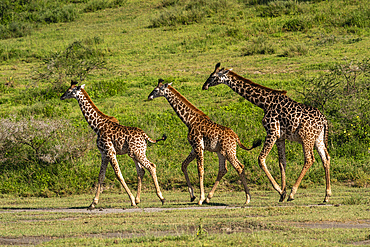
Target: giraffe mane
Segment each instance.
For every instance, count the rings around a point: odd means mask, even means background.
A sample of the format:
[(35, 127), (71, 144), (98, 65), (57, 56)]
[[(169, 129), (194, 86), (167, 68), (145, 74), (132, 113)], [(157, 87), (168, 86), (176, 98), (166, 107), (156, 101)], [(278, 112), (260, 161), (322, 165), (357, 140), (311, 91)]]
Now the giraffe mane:
[(108, 119), (113, 122), (119, 123), (119, 122), (115, 117), (109, 116), (100, 111), (97, 107), (93, 102), (86, 91), (82, 88), (81, 87), (81, 92), (83, 93), (87, 100), (91, 105), (94, 110), (101, 116)]
[(258, 84), (254, 82), (249, 79), (243, 77), (230, 70), (229, 71), (228, 73), (232, 76), (247, 83), (259, 88), (272, 92), (280, 93), (281, 94), (286, 95), (287, 91), (283, 90), (278, 90), (266, 87), (262, 85)]
[(168, 88), (183, 102), (191, 109), (197, 113), (206, 117), (209, 118), (208, 116), (196, 107), (190, 102), (182, 95), (175, 89), (171, 86), (169, 84)]

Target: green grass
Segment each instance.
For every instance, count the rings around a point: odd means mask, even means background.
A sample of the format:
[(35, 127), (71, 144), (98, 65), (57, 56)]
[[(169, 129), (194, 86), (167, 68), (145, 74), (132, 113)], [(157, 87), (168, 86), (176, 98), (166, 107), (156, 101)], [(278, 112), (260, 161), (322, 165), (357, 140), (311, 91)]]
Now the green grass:
[[(263, 112), (225, 87), (212, 88), (207, 91), (201, 91), (201, 87), (217, 62), (256, 82), (269, 87), (287, 90), (289, 96), (300, 102), (304, 102), (301, 92), (304, 86), (301, 78), (313, 78), (325, 73), (335, 65), (361, 61), (369, 56), (369, 23), (368, 18), (369, 8), (365, 1), (336, 1), (335, 8), (332, 2), (319, 1), (311, 2), (278, 2), (278, 13), (272, 13), (274, 3), (256, 4), (252, 1), (211, 1), (169, 1), (132, 1), (100, 1), (75, 1), (74, 8), (79, 13), (74, 20), (44, 25), (40, 22), (26, 22), (32, 27), (25, 37), (0, 39), (0, 118), (5, 119), (11, 118), (26, 119), (32, 117), (45, 121), (51, 119), (66, 119), (71, 126), (57, 139), (63, 144), (69, 133), (86, 134), (92, 147), (82, 156), (48, 164), (34, 162), (32, 157), (18, 161), (21, 165), (16, 169), (10, 159), (18, 158), (16, 149), (5, 158), (1, 156), (0, 181), (1, 193), (25, 196), (40, 196), (49, 197), (90, 193), (96, 184), (100, 163), (100, 155), (95, 146), (93, 135), (82, 115), (76, 101), (60, 101), (59, 97), (77, 74), (68, 74), (66, 69), (55, 72), (47, 79), (40, 78), (40, 72), (47, 68), (46, 63), (76, 42), (93, 51), (93, 59), (106, 62), (104, 68), (91, 70), (83, 77), (87, 92), (101, 111), (108, 115), (115, 116), (123, 125), (140, 127), (153, 138), (159, 138), (165, 132), (169, 138), (165, 142), (148, 147), (147, 157), (157, 165), (159, 183), (164, 190), (179, 189), (186, 191), (186, 186), (180, 165), (190, 152), (186, 128), (164, 99), (145, 101), (160, 77), (173, 82), (173, 86), (191, 102), (211, 117), (215, 122), (232, 128), (248, 147), (256, 138), (264, 138), (265, 132), (261, 123)], [(370, 145), (370, 131), (359, 127), (368, 126), (369, 112), (365, 101), (361, 111), (363, 122), (355, 122), (356, 118), (343, 123), (331, 112), (325, 112), (331, 123), (329, 146), (332, 166), (332, 183), (337, 184), (349, 184), (360, 187), (367, 187), (370, 183), (369, 159)], [(248, 182), (252, 188), (266, 189), (271, 187), (268, 180), (257, 164), (258, 149), (248, 152), (238, 149), (238, 158), (245, 165)], [(294, 143), (287, 143), (287, 171), (288, 185), (292, 186), (303, 166), (303, 157), (301, 145)], [(324, 184), (324, 171), (316, 153), (316, 162), (305, 177), (301, 186), (305, 188)], [(216, 177), (218, 164), (217, 155), (205, 153), (205, 183), (207, 187), (212, 186)], [(136, 186), (136, 171), (132, 160), (123, 155), (119, 161), (125, 179), (134, 190)], [(223, 180), (223, 190), (241, 190), (236, 172), (231, 168)], [(121, 191), (112, 169), (108, 169), (105, 186), (114, 192)], [(277, 151), (275, 147), (266, 161), (274, 176), (278, 179)], [(156, 20), (163, 19), (169, 13), (187, 20), (168, 23), (153, 25)], [(197, 169), (194, 161), (189, 167), (191, 181), (197, 186)], [(144, 183), (147, 190), (152, 190), (152, 182), (146, 174)], [(67, 8), (65, 2), (57, 1), (61, 8)], [(366, 86), (367, 76), (362, 84)]]
[[(300, 190), (295, 201), (287, 203), (277, 203), (278, 197), (271, 191), (252, 191), (252, 203), (246, 207), (241, 207), (244, 202), (244, 196), (242, 192), (217, 192), (210, 205), (204, 205), (202, 210), (190, 209), (197, 204), (188, 202), (188, 192), (168, 191), (164, 194), (167, 199), (167, 203), (163, 207), (154, 193), (144, 193), (141, 207), (146, 208), (155, 207), (165, 209), (159, 212), (125, 212), (125, 210), (115, 213), (90, 213), (89, 211), (71, 212), (28, 211), (29, 209), (68, 208), (72, 209), (87, 205), (91, 198), (84, 196), (74, 196), (50, 199), (32, 198), (20, 198), (9, 196), (2, 198), (2, 205), (0, 209), (0, 244), (5, 240), (36, 241), (43, 246), (88, 245), (98, 246), (102, 245), (159, 246), (202, 246), (206, 245), (219, 246), (237, 245), (264, 246), (276, 245), (281, 246), (293, 245), (306, 246), (342, 246), (357, 242), (361, 243), (369, 240), (368, 228), (359, 227), (361, 224), (365, 226), (369, 224), (369, 199), (368, 189), (350, 188), (342, 186), (334, 186), (333, 191), (332, 204), (328, 206), (320, 206), (315, 203), (321, 196), (322, 187)], [(121, 208), (130, 205), (126, 194), (102, 193), (101, 206), (103, 210), (110, 208)], [(352, 203), (354, 197), (361, 197), (361, 203)], [(223, 206), (209, 210), (207, 206)], [(177, 210), (169, 210), (174, 208), (181, 208)]]

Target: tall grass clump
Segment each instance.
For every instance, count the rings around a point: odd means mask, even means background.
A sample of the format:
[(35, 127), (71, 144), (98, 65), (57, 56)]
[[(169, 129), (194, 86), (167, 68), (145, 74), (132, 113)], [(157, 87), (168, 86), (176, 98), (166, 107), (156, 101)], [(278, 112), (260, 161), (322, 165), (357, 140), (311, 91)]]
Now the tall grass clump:
[(269, 2), (265, 5), (261, 5), (257, 7), (260, 12), (260, 16), (263, 17), (278, 17), (284, 15), (295, 14), (304, 12), (303, 11), (303, 10), (299, 4), (295, 1), (289, 1), (273, 1)]
[(161, 10), (156, 17), (152, 18), (151, 22), (150, 27), (155, 28), (163, 26), (167, 26), (186, 25), (201, 22), (204, 18), (208, 17), (225, 12), (226, 11), (233, 6), (233, 2), (231, 2), (224, 0), (205, 0), (185, 1), (163, 0), (159, 7)]

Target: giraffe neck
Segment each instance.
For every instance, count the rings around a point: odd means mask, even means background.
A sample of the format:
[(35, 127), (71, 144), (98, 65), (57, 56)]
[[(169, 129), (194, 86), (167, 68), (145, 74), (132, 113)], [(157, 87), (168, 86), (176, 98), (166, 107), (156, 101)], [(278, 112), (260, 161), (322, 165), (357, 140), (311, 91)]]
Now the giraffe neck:
[(99, 131), (106, 122), (110, 120), (116, 122), (114, 117), (110, 117), (101, 112), (92, 101), (88, 94), (87, 93), (84, 89), (81, 89), (81, 92), (76, 99), (77, 99), (78, 102), (83, 115), (90, 126), (97, 134)]
[(285, 95), (286, 91), (275, 90), (255, 83), (248, 79), (242, 77), (231, 71), (229, 71), (228, 76), (224, 79), (223, 83), (230, 87), (234, 91), (249, 101), (253, 104), (265, 110), (269, 108), (271, 103), (273, 102), (273, 98), (280, 95)]
[(188, 128), (190, 127), (196, 118), (203, 117), (208, 118), (208, 116), (198, 109), (176, 90), (172, 87), (168, 85), (168, 89), (165, 94), (165, 97), (176, 113), (179, 117), (185, 124)]

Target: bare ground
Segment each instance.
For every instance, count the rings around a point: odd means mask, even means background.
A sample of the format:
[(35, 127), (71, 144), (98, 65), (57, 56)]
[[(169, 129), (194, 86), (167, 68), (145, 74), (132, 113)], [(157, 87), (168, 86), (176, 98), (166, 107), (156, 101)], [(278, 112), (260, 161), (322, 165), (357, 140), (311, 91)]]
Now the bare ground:
[[(123, 209), (113, 208), (89, 210), (82, 208), (74, 209), (76, 208), (66, 208), (54, 209), (50, 208), (42, 209), (13, 209), (2, 211), (0, 213), (27, 212), (52, 212), (75, 213), (98, 214), (109, 214), (124, 213), (143, 212), (152, 213), (165, 211), (182, 210), (199, 210), (222, 209), (240, 208), (241, 207), (219, 206), (203, 206), (201, 207), (168, 208), (135, 208)], [(370, 220), (362, 220), (364, 221), (352, 222), (321, 222), (317, 223), (313, 222), (301, 223), (294, 223), (295, 227), (324, 229), (333, 228), (370, 228)], [(58, 238), (39, 236), (29, 236), (16, 238), (0, 237), (0, 245), (7, 245), (22, 246), (35, 245)], [(113, 233), (87, 234), (78, 237), (101, 238), (131, 238), (144, 236), (145, 235), (140, 233), (120, 232), (115, 232)], [(230, 234), (236, 232), (251, 232), (250, 228), (243, 226), (235, 226), (232, 228), (226, 228), (212, 229), (211, 234), (224, 233)], [(156, 232), (149, 232), (150, 235), (158, 237), (163, 236), (178, 236), (180, 232), (162, 231)], [(370, 245), (370, 240), (351, 243), (353, 245)], [(194, 233), (194, 229), (186, 229), (185, 232), (189, 231)], [(333, 205), (321, 205), (324, 206), (335, 206)], [(62, 238), (72, 238), (70, 237), (59, 237)], [(148, 232), (144, 234), (148, 235)]]

